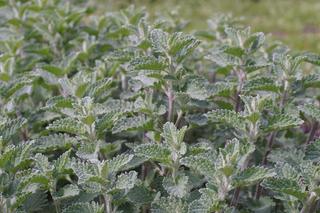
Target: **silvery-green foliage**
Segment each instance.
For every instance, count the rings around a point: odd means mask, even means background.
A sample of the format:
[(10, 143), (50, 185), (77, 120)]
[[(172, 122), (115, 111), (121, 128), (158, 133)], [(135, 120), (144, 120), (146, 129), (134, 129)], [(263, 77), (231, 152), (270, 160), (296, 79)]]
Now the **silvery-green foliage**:
[(252, 32), (250, 28), (240, 27), (231, 16), (217, 16), (210, 20), (207, 29), (185, 33), (186, 22), (177, 16), (155, 17), (151, 20), (146, 10), (130, 7), (121, 11), (96, 14), (86, 1), (62, 1), (58, 0), (16, 1), (0, 1), (0, 206), (1, 212), (109, 213), (132, 212), (191, 213), (224, 212), (315, 212), (319, 205), (320, 152), (319, 129), (320, 115), (318, 91), (320, 83), (319, 69), (320, 57), (313, 53), (298, 53), (271, 41), (265, 34)]

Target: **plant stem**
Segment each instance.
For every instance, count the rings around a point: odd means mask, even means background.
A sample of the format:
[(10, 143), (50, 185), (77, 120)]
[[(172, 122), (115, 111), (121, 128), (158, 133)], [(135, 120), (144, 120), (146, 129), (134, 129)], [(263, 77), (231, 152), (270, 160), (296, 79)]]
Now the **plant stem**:
[[(275, 130), (274, 132), (272, 132), (269, 138), (267, 145), (267, 149), (265, 153), (264, 154), (262, 162), (262, 165), (267, 165), (267, 160), (268, 156), (271, 152), (275, 137), (277, 133)], [(259, 200), (262, 192), (262, 187), (260, 186), (261, 182), (260, 182), (256, 184), (255, 199), (258, 200)]]
[(309, 135), (306, 142), (304, 143), (306, 144), (310, 144), (314, 139), (315, 134), (319, 126), (319, 122), (315, 121), (312, 123), (312, 127)]
[[(268, 156), (271, 152), (275, 137), (277, 133), (277, 131), (273, 131), (270, 136), (268, 140), (267, 147), (267, 149), (264, 154), (262, 161), (262, 165), (267, 165), (267, 160)], [(281, 112), (283, 111), (286, 101), (288, 93), (287, 89), (288, 87), (288, 85), (285, 81), (284, 85), (285, 89), (281, 97), (280, 104), (280, 108)], [(262, 192), (262, 187), (260, 186), (261, 182), (258, 182), (256, 186), (255, 197), (256, 200), (259, 200)]]
[(238, 112), (241, 110), (241, 100), (240, 95), (246, 75), (243, 71), (243, 70), (240, 69), (235, 71), (238, 78), (238, 84), (237, 89), (235, 95), (235, 111)]
[(313, 206), (316, 202), (317, 196), (315, 192), (311, 192), (310, 195), (307, 200), (300, 212), (301, 213), (311, 213), (312, 208)]
[(175, 123), (175, 126), (178, 127), (183, 114), (182, 110), (181, 112), (180, 110), (178, 113), (178, 116)]
[(168, 110), (167, 121), (172, 121), (173, 119), (174, 103), (174, 95), (172, 89), (172, 84), (170, 81), (169, 86), (169, 87), (166, 93), (168, 100)]
[(231, 206), (236, 207), (238, 203), (239, 199), (240, 192), (241, 188), (239, 187), (237, 187), (234, 192), (233, 197), (231, 201)]
[[(231, 206), (236, 207), (238, 205), (239, 199), (241, 188), (239, 187), (237, 187), (234, 192), (231, 202)], [(245, 160), (241, 168), (241, 172), (242, 171), (247, 168), (249, 163), (249, 160), (250, 154)]]
[(112, 210), (111, 198), (107, 195), (104, 195), (103, 198), (104, 198), (105, 212), (106, 213), (110, 213), (114, 212)]

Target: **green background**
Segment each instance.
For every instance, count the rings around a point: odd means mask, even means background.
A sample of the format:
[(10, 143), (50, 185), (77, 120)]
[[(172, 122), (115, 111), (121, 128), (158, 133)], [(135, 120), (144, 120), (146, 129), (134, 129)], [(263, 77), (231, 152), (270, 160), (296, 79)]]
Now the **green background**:
[(276, 39), (282, 41), (290, 47), (297, 50), (309, 50), (320, 53), (320, 0), (96, 0), (95, 5), (99, 12), (115, 10), (126, 7), (131, 4), (137, 7), (145, 7), (151, 14), (164, 13), (168, 12), (172, 10), (177, 10), (179, 15), (183, 18), (190, 21), (189, 29), (203, 29), (207, 27), (207, 19), (211, 18), (220, 13), (229, 13), (237, 18), (241, 18), (241, 23), (252, 27), (253, 31), (262, 31)]

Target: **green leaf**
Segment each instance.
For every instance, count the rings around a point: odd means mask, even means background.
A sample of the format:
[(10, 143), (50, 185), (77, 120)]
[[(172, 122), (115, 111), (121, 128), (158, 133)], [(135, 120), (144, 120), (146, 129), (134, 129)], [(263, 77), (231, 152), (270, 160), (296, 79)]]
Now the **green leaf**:
[(22, 180), (19, 185), (19, 188), (17, 189), (21, 190), (25, 189), (27, 187), (32, 184), (40, 184), (46, 189), (48, 189), (50, 181), (45, 175), (37, 174), (33, 174), (31, 175), (26, 177), (22, 179)]
[(181, 159), (180, 162), (181, 164), (186, 166), (198, 172), (206, 177), (213, 179), (215, 175), (216, 174), (215, 167), (214, 163), (204, 156), (203, 157), (199, 156), (189, 156)]
[(156, 201), (152, 203), (151, 210), (152, 213), (167, 213), (171, 212), (178, 213), (183, 213), (187, 212), (187, 204), (181, 200), (177, 198), (171, 197), (161, 197), (160, 200), (156, 200)]
[(128, 192), (127, 197), (129, 200), (131, 202), (135, 204), (140, 205), (151, 203), (153, 201), (155, 194), (151, 191), (145, 186), (141, 184), (139, 185), (137, 185)]
[(271, 190), (277, 192), (295, 197), (300, 200), (303, 201), (307, 196), (307, 192), (304, 192), (303, 189), (300, 188), (299, 184), (295, 181), (290, 179), (282, 178), (271, 178), (263, 181), (262, 184), (263, 187)]
[(245, 124), (244, 120), (241, 115), (232, 110), (217, 109), (207, 113), (206, 115), (207, 117), (210, 121), (229, 125), (239, 130), (244, 130), (245, 128)]
[(117, 177), (116, 186), (116, 188), (120, 189), (129, 190), (133, 188), (137, 182), (137, 172), (133, 171), (129, 171), (131, 172), (121, 174)]
[(165, 32), (159, 29), (152, 29), (149, 35), (149, 39), (151, 43), (152, 49), (155, 53), (159, 54), (163, 54), (167, 51), (168, 47), (168, 34)]
[(265, 37), (264, 33), (260, 32), (258, 33), (256, 33), (252, 35), (246, 40), (244, 44), (247, 49), (251, 52), (253, 52), (260, 48), (264, 43), (265, 41)]
[(305, 114), (309, 116), (317, 121), (320, 121), (320, 108), (312, 104), (307, 104), (303, 106), (302, 106), (299, 108), (301, 112), (302, 111)]
[(264, 77), (260, 77), (252, 79), (251, 79), (247, 81), (246, 82), (243, 87), (243, 91), (247, 93), (253, 92), (256, 91), (267, 91), (276, 92), (276, 93), (280, 91), (280, 87), (275, 84), (275, 80), (270, 78)]
[(59, 132), (63, 132), (78, 135), (82, 135), (86, 134), (86, 130), (87, 131), (84, 125), (80, 122), (72, 118), (68, 118), (59, 119), (48, 125), (46, 129), (50, 131)]
[(182, 127), (179, 131), (172, 122), (168, 122), (164, 124), (163, 129), (163, 133), (160, 135), (164, 138), (165, 142), (166, 143), (172, 146), (176, 146), (175, 147), (183, 143), (184, 136), (187, 129), (187, 126)]
[(133, 130), (137, 129), (142, 128), (150, 122), (148, 121), (150, 121), (148, 117), (144, 115), (137, 115), (139, 116), (127, 117), (121, 117), (120, 119), (116, 120), (112, 129), (112, 132), (113, 134), (122, 132), (124, 131)]
[(315, 162), (319, 162), (320, 158), (320, 141), (319, 139), (309, 144), (306, 149), (305, 155), (306, 159), (311, 160)]
[(279, 115), (275, 115), (271, 117), (268, 121), (268, 126), (263, 127), (263, 129), (265, 132), (269, 132), (277, 130), (277, 131), (282, 130), (283, 130), (299, 126), (300, 125), (303, 123), (303, 120), (295, 116), (287, 114), (281, 114)]
[(134, 148), (134, 151), (137, 156), (145, 157), (146, 158), (151, 160), (158, 161), (162, 163), (170, 163), (171, 161), (171, 152), (169, 148), (167, 146), (159, 144), (143, 144)]
[(158, 59), (154, 57), (139, 57), (130, 61), (130, 70), (136, 71), (143, 70), (152, 70), (165, 71), (166, 67), (167, 69), (167, 64), (163, 59), (159, 58)]
[(188, 191), (189, 191), (188, 178), (187, 176), (179, 175), (179, 176), (174, 179), (176, 180), (174, 180), (170, 177), (165, 177), (163, 180), (163, 186), (164, 188), (170, 195), (182, 198), (187, 195)]
[(66, 185), (60, 189), (55, 193), (53, 195), (53, 199), (57, 201), (61, 201), (62, 200), (71, 198), (76, 196), (79, 195), (80, 191), (80, 190), (77, 186), (72, 184), (67, 184), (69, 185)]
[(111, 78), (107, 78), (97, 81), (89, 86), (86, 91), (85, 94), (87, 96), (94, 97), (98, 97), (100, 96), (111, 88), (113, 82)]
[(85, 213), (103, 213), (104, 211), (103, 206), (99, 205), (98, 203), (92, 202), (90, 203), (76, 203), (72, 204), (66, 208), (64, 209), (63, 209), (62, 213), (80, 213), (78, 212)]
[(218, 66), (223, 67), (232, 67), (239, 66), (241, 64), (239, 59), (236, 57), (228, 54), (217, 52), (219, 53), (214, 53), (207, 56), (207, 60), (208, 59), (213, 62), (217, 64)]
[(260, 167), (250, 167), (240, 172), (233, 177), (233, 179), (235, 186), (243, 187), (252, 185), (266, 178), (272, 177), (276, 174), (273, 171), (266, 168)]
[(27, 123), (27, 120), (23, 118), (17, 118), (19, 119), (15, 119), (7, 121), (5, 124), (0, 124), (0, 135), (2, 138), (2, 140), (9, 140), (12, 136), (16, 135), (21, 128)]
[(187, 35), (181, 32), (177, 32), (172, 35), (169, 40), (169, 54), (175, 57), (178, 62), (180, 62), (193, 52), (196, 47), (200, 44), (200, 41), (193, 37), (194, 36)]
[(114, 173), (116, 173), (120, 171), (133, 159), (134, 155), (130, 154), (120, 154), (109, 160), (106, 162), (108, 166), (108, 170), (109, 174)]
[(32, 150), (35, 152), (50, 152), (60, 150), (67, 150), (78, 143), (77, 139), (66, 134), (50, 134), (52, 135), (45, 136), (35, 139), (32, 145)]
[(57, 66), (51, 65), (43, 65), (41, 68), (46, 71), (52, 74), (53, 74), (58, 77), (63, 76), (65, 73), (65, 71), (61, 68)]

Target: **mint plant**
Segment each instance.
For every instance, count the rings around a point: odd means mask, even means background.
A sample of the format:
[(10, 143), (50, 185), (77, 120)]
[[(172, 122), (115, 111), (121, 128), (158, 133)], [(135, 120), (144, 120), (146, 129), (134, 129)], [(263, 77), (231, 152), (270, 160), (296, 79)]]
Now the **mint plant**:
[(316, 212), (320, 209), (319, 172), (320, 149), (319, 130), (320, 115), (318, 91), (320, 83), (319, 70), (320, 56), (314, 53), (296, 52), (281, 44), (272, 41), (262, 33), (251, 32), (250, 28), (244, 28), (231, 16), (218, 16), (208, 21), (208, 29), (187, 32), (186, 21), (173, 14), (150, 19), (146, 10), (132, 7), (119, 11), (97, 14), (87, 1), (40, 0), (36, 1), (5, 1), (0, 3), (0, 107), (0, 212), (43, 212), (66, 213), (84, 212), (97, 213), (140, 212), (188, 213), (225, 212)]

